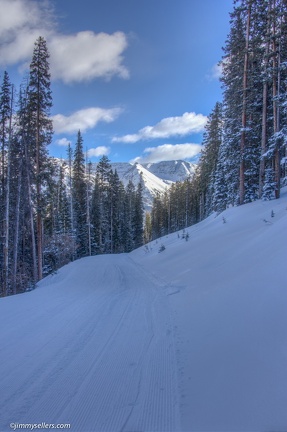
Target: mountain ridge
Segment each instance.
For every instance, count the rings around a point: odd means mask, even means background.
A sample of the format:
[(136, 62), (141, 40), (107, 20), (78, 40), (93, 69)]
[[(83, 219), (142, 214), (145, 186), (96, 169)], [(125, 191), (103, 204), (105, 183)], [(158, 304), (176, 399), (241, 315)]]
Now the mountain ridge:
[[(125, 187), (128, 185), (131, 180), (136, 187), (142, 178), (143, 185), (143, 200), (145, 211), (151, 211), (153, 200), (157, 194), (162, 195), (170, 186), (176, 182), (182, 181), (194, 175), (196, 165), (190, 162), (181, 160), (174, 160), (172, 161), (164, 161), (153, 163), (145, 163), (145, 164), (126, 162), (110, 162), (113, 171), (117, 171), (120, 181), (122, 181)], [(95, 175), (98, 163), (92, 163), (91, 176)], [(57, 165), (62, 163), (61, 159), (53, 158), (53, 159)], [(68, 179), (68, 168), (66, 166), (65, 175)]]
[(194, 174), (196, 165), (186, 161), (180, 160), (174, 160), (172, 161), (163, 161), (155, 163), (140, 164), (138, 162), (134, 164), (127, 162), (111, 162), (112, 169), (117, 171), (120, 179), (126, 187), (129, 181), (131, 181), (136, 185), (137, 185), (142, 177), (143, 183), (143, 199), (145, 208), (148, 212), (152, 206), (153, 198), (158, 194), (163, 194), (174, 182), (183, 181)]

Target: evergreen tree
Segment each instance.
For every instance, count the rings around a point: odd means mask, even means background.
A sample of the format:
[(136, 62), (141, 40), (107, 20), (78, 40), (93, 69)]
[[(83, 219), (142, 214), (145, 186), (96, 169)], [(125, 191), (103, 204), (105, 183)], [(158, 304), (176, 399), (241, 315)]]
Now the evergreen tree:
[(50, 116), (50, 111), (52, 104), (52, 98), (50, 86), (49, 55), (46, 42), (43, 37), (39, 37), (35, 43), (32, 59), (30, 66), (30, 73), (28, 89), (28, 105), (27, 107), (29, 119), (29, 155), (32, 159), (33, 177), (32, 179), (35, 184), (36, 190), (36, 200), (35, 204), (36, 212), (37, 240), (38, 280), (42, 278), (42, 263), (43, 235), (42, 228), (44, 204), (42, 191), (43, 185), (47, 182), (47, 178), (49, 174), (47, 165), (48, 159), (48, 152), (47, 147), (51, 142), (53, 130), (52, 123)]
[(143, 245), (143, 241), (144, 222), (143, 219), (144, 212), (143, 203), (143, 186), (142, 177), (139, 182), (135, 194), (134, 211), (132, 225), (133, 223), (133, 240), (134, 248), (137, 248)]
[(110, 162), (107, 156), (105, 155), (101, 157), (101, 158), (97, 166), (96, 171), (96, 178), (98, 183), (96, 186), (98, 189), (98, 201), (99, 199), (98, 208), (99, 209), (98, 220), (99, 224), (96, 228), (98, 232), (97, 236), (99, 240), (98, 247), (100, 253), (110, 253), (111, 249), (111, 200), (110, 187), (111, 177), (112, 171)]
[(9, 209), (10, 197), (11, 171), (11, 146), (12, 132), (11, 128), (12, 120), (12, 107), (13, 101), (12, 88), (8, 74), (5, 70), (0, 93), (0, 130), (1, 152), (1, 180), (0, 203), (0, 215), (4, 215), (0, 219), (0, 267), (3, 269), (0, 275), (0, 295), (6, 296), (9, 288), (9, 219), (10, 213)]
[(133, 216), (134, 212), (135, 194), (135, 187), (132, 181), (130, 180), (127, 185), (125, 189), (124, 198), (123, 215), (121, 232), (121, 236), (124, 252), (128, 252), (132, 251), (134, 247), (133, 232)]
[(65, 173), (66, 165), (64, 161), (60, 166), (59, 171), (59, 175), (57, 184), (56, 189), (56, 199), (57, 197), (56, 206), (56, 232), (66, 235), (67, 234), (71, 234), (71, 220), (69, 200), (67, 192), (67, 188), (65, 180)]
[(86, 220), (87, 222), (86, 194), (85, 171), (85, 161), (83, 149), (83, 139), (80, 131), (78, 131), (77, 139), (74, 152), (73, 168), (72, 181), (73, 203), (74, 226), (75, 230), (75, 237), (77, 248), (76, 253), (77, 259), (88, 255), (88, 242), (87, 227)]
[(144, 233), (144, 244), (151, 242), (152, 238), (152, 223), (151, 216), (150, 212), (146, 212), (145, 216)]
[(68, 145), (67, 153), (68, 173), (68, 192), (69, 200), (70, 216), (71, 230), (71, 234), (73, 237), (75, 233), (74, 230), (74, 216), (73, 203), (73, 199), (72, 184), (73, 184), (72, 180), (73, 176), (72, 177), (73, 157), (73, 153), (70, 142)]
[(262, 200), (270, 200), (275, 197), (275, 194), (274, 194), (276, 187), (276, 183), (274, 179), (275, 177), (273, 168), (270, 167), (265, 170), (265, 179), (263, 187), (262, 196)]
[(92, 194), (91, 207), (91, 222), (92, 234), (91, 232), (92, 240), (92, 245), (91, 243), (92, 250), (92, 254), (97, 254), (101, 253), (102, 236), (101, 227), (101, 211), (102, 207), (101, 200), (101, 186), (98, 172), (96, 173), (93, 190)]
[(220, 146), (222, 142), (223, 117), (222, 110), (222, 103), (217, 102), (214, 109), (210, 115), (206, 126), (203, 141), (203, 151), (202, 149), (199, 165), (199, 171), (201, 191), (202, 209), (202, 218), (209, 215), (212, 211), (212, 199), (215, 187), (215, 173), (218, 162), (218, 155)]

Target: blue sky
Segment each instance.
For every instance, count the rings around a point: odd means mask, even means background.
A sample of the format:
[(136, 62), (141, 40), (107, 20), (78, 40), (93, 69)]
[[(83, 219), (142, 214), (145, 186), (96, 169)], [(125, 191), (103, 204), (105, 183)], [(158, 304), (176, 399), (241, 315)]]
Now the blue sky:
[(233, 0), (81, 0), (0, 0), (0, 74), (7, 70), (13, 83), (19, 85), (25, 75), (31, 59), (34, 42), (40, 34), (46, 38), (50, 53), (53, 99), (54, 140), (49, 149), (51, 155), (66, 158), (67, 143), (74, 145), (78, 129), (82, 132), (85, 147), (91, 160), (96, 162), (104, 153), (114, 162), (126, 161), (153, 162), (176, 159), (194, 160), (198, 155), (206, 118), (213, 108), (216, 101), (221, 99), (221, 93), (217, 63), (221, 59), (223, 46), (229, 30), (229, 13), (232, 9)]

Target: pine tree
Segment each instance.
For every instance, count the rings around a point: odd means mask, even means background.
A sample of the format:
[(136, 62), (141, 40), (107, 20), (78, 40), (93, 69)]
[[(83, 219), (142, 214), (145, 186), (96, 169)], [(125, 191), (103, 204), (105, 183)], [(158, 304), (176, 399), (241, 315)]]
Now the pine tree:
[(66, 235), (71, 233), (71, 219), (69, 201), (67, 192), (67, 188), (65, 178), (65, 172), (66, 164), (64, 161), (60, 166), (59, 171), (59, 175), (57, 184), (56, 189), (56, 218), (55, 216), (56, 222), (56, 232)]
[(0, 216), (0, 246), (1, 250), (0, 255), (0, 263), (3, 270), (0, 275), (0, 287), (3, 286), (2, 290), (0, 288), (0, 296), (2, 291), (2, 295), (6, 295), (8, 291), (9, 281), (9, 226), (10, 222), (9, 219), (10, 213), (9, 209), (10, 199), (11, 169), (11, 151), (12, 129), (12, 113), (13, 97), (12, 88), (7, 71), (4, 72), (3, 82), (0, 93), (0, 129), (1, 151), (1, 181), (0, 204), (0, 215), (3, 215), (3, 220)]
[(121, 194), (122, 190), (120, 181), (116, 170), (110, 174), (109, 200), (110, 202), (110, 253), (117, 253), (120, 248), (120, 227), (121, 223), (120, 219), (121, 215), (121, 199), (123, 198)]
[(83, 141), (82, 136), (80, 131), (78, 131), (77, 139), (74, 152), (73, 168), (72, 181), (73, 203), (74, 226), (75, 230), (75, 237), (77, 245), (77, 249), (76, 254), (78, 258), (85, 257), (88, 253), (88, 240), (86, 218), (87, 218), (86, 197), (85, 168), (85, 159), (83, 149)]
[(134, 248), (137, 248), (143, 245), (143, 241), (144, 222), (143, 219), (144, 212), (143, 201), (143, 183), (142, 178), (141, 178), (136, 190), (134, 207), (133, 222), (132, 220), (133, 228), (133, 238)]
[(121, 227), (121, 241), (123, 245), (124, 252), (128, 252), (132, 251), (134, 247), (133, 238), (133, 215), (134, 211), (135, 191), (135, 187), (132, 181), (130, 179), (125, 189), (124, 197), (123, 216)]
[(92, 194), (91, 205), (91, 226), (92, 230), (91, 234), (92, 240), (91, 242), (92, 254), (97, 254), (101, 253), (102, 236), (101, 229), (101, 187), (100, 182), (99, 175), (100, 174), (96, 173)]
[(146, 212), (145, 216), (144, 233), (144, 244), (151, 242), (152, 238), (152, 223), (151, 216), (150, 212)]
[(265, 170), (265, 181), (263, 187), (262, 196), (262, 200), (271, 200), (275, 195), (274, 193), (276, 189), (277, 184), (276, 186), (274, 171), (273, 168), (270, 167)]
[(52, 99), (50, 86), (49, 55), (46, 42), (43, 37), (39, 37), (35, 43), (32, 60), (30, 66), (30, 74), (28, 90), (28, 101), (29, 129), (29, 155), (32, 157), (34, 170), (33, 175), (33, 179), (36, 189), (36, 204), (37, 248), (38, 272), (38, 279), (42, 279), (42, 265), (43, 235), (42, 228), (44, 204), (42, 190), (43, 186), (47, 180), (48, 173), (47, 164), (48, 157), (47, 146), (51, 143), (53, 130), (52, 122), (50, 118), (50, 110), (52, 106)]
[(9, 267), (8, 263), (9, 259), (9, 204), (10, 174), (10, 152), (12, 133), (11, 129), (12, 115), (12, 88), (8, 74), (5, 70), (0, 93), (0, 130), (1, 152), (1, 166), (0, 170), (1, 174), (0, 209), (0, 215), (4, 215), (0, 219), (0, 260), (1, 268), (3, 269), (0, 275), (0, 286), (2, 286), (2, 293), (0, 292), (4, 297), (7, 294), (9, 281)]
[(222, 104), (217, 102), (214, 109), (210, 115), (206, 126), (203, 141), (203, 148), (199, 163), (199, 170), (201, 191), (202, 207), (203, 205), (202, 213), (202, 218), (209, 215), (213, 209), (212, 208), (212, 198), (214, 191), (215, 172), (218, 161), (218, 155), (220, 146), (222, 142), (223, 117), (222, 110)]
[(96, 236), (98, 239), (98, 249), (100, 253), (110, 253), (111, 249), (111, 208), (110, 189), (111, 177), (112, 171), (110, 162), (107, 156), (102, 156), (102, 157), (97, 165), (96, 172), (96, 179), (97, 183), (96, 186), (98, 194), (98, 209), (99, 211), (97, 216), (98, 220), (98, 224), (96, 228), (98, 232)]

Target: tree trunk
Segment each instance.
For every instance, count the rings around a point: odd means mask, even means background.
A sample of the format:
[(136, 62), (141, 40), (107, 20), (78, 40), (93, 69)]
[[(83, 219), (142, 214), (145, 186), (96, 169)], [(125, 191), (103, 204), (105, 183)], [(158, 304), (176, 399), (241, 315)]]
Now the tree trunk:
[(263, 155), (266, 153), (267, 143), (267, 105), (268, 87), (267, 72), (268, 62), (270, 43), (269, 39), (270, 31), (270, 12), (271, 8), (269, 1), (268, 10), (268, 15), (267, 32), (266, 37), (267, 39), (265, 47), (265, 51), (264, 56), (265, 54), (264, 69), (264, 77), (262, 103), (262, 123), (261, 146), (261, 154), (259, 170), (259, 198), (263, 197), (262, 196), (264, 180), (265, 170), (265, 159)]
[[(274, 162), (275, 184), (275, 197), (277, 200), (280, 196), (280, 158), (278, 138), (276, 136), (280, 129), (279, 104), (280, 80), (280, 39), (278, 51), (276, 45), (276, 23), (274, 17), (273, 24), (273, 87), (273, 128), (275, 136)], [(275, 12), (276, 3), (275, 0), (273, 0), (273, 7)]]
[(16, 216), (14, 230), (13, 253), (12, 274), (12, 288), (13, 294), (16, 294), (17, 288), (17, 278), (16, 280), (17, 273), (18, 255), (19, 233), (20, 210), (20, 202), (21, 194), (23, 169), (22, 166), (22, 159), (20, 160), (19, 169), (17, 189), (17, 193), (15, 213), (15, 218)]
[(37, 247), (38, 269), (38, 279), (41, 280), (42, 278), (42, 242), (43, 238), (42, 225), (42, 220), (41, 197), (41, 192), (40, 169), (40, 102), (39, 98), (40, 96), (39, 81), (38, 83), (38, 95), (37, 93), (38, 99), (37, 115), (36, 132), (36, 196), (37, 194), (36, 203), (37, 207), (36, 214), (37, 236)]
[(244, 60), (243, 81), (242, 91), (243, 95), (242, 104), (242, 127), (240, 145), (240, 157), (239, 180), (239, 200), (240, 204), (243, 204), (245, 195), (245, 174), (244, 153), (246, 144), (246, 137), (247, 115), (247, 95), (248, 73), (248, 67), (249, 57), (248, 53), (249, 47), (250, 20), (251, 10), (251, 1), (249, 1), (248, 7), (248, 11), (246, 29), (246, 40)]
[(10, 212), (9, 206), (10, 202), (10, 193), (11, 171), (11, 150), (12, 128), (12, 121), (13, 99), (13, 88), (12, 86), (11, 97), (10, 113), (9, 124), (8, 147), (7, 162), (7, 169), (6, 192), (5, 214), (4, 223), (4, 279), (3, 281), (4, 285), (3, 289), (4, 295), (8, 295), (9, 279), (9, 234), (10, 222), (9, 218)]
[(27, 199), (28, 199), (29, 216), (30, 220), (31, 237), (32, 249), (32, 255), (33, 263), (32, 267), (33, 271), (33, 285), (35, 285), (38, 280), (37, 265), (37, 259), (36, 246), (35, 233), (33, 215), (32, 201), (31, 186), (30, 176), (29, 169), (29, 161), (28, 156), (27, 143), (25, 142), (24, 144), (25, 148), (26, 170), (26, 177), (28, 193)]

